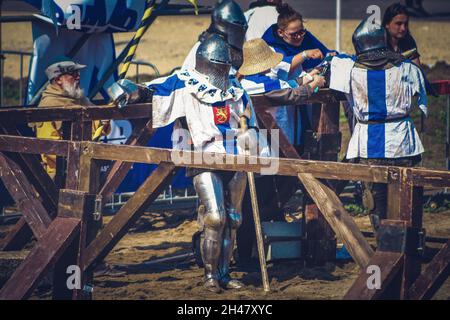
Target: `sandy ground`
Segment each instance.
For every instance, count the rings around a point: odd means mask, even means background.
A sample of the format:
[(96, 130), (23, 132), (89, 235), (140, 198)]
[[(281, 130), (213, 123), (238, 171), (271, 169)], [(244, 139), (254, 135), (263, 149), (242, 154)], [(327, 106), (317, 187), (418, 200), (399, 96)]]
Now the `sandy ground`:
[[(232, 275), (242, 280), (246, 285), (245, 289), (237, 291), (228, 290), (220, 294), (206, 293), (202, 289), (203, 270), (196, 265), (193, 259), (186, 259), (182, 261), (149, 265), (145, 262), (191, 252), (191, 236), (198, 228), (191, 212), (182, 212), (146, 213), (130, 231), (116, 246), (105, 260), (115, 271), (116, 275), (100, 275), (95, 278), (94, 299), (104, 300), (115, 299), (153, 299), (157, 300), (176, 299), (224, 300), (231, 299), (247, 300), (256, 299), (341, 299), (357, 277), (360, 271), (357, 265), (352, 262), (329, 263), (322, 267), (309, 268), (303, 267), (299, 261), (274, 262), (268, 265), (271, 293), (263, 292), (258, 264), (243, 266), (234, 266)], [(450, 211), (440, 213), (424, 214), (424, 226), (429, 236), (450, 237)], [(450, 279), (448, 279), (433, 299), (450, 300)], [(354, 218), (361, 230), (370, 231), (370, 222), (366, 216), (358, 216)], [(36, 291), (32, 299), (50, 299), (50, 293), (48, 285)], [(440, 245), (428, 244), (429, 248), (439, 248)], [(369, 238), (369, 243), (373, 246), (374, 240)], [(105, 217), (106, 224), (112, 217)]]
[[(190, 49), (197, 40), (199, 34), (207, 28), (210, 20), (209, 16), (198, 16), (170, 17), (165, 16), (157, 19), (145, 35), (138, 50), (136, 58), (156, 65), (162, 75), (181, 65)], [(411, 30), (418, 44), (419, 50), (422, 56), (422, 63), (431, 65), (440, 60), (450, 61), (450, 37), (446, 36), (450, 27), (450, 21), (435, 21), (411, 20)], [(3, 50), (15, 50), (32, 51), (32, 44), (31, 25), (27, 23), (11, 23), (3, 25), (2, 34), (2, 42)], [(331, 19), (308, 19), (305, 26), (324, 43), (330, 48), (335, 48), (335, 21)], [(353, 49), (351, 42), (351, 36), (358, 23), (358, 20), (343, 20), (342, 25), (342, 51), (352, 53)], [(14, 78), (19, 78), (19, 57), (8, 56), (5, 65), (5, 75)], [(132, 37), (131, 33), (115, 34), (118, 53)], [(25, 74), (28, 69), (28, 59), (24, 59)], [(152, 73), (150, 69), (140, 69), (144, 73)], [(135, 70), (130, 70), (130, 77), (134, 75)]]
[[(213, 294), (205, 293), (201, 288), (203, 272), (192, 260), (179, 263), (160, 264), (151, 266), (142, 265), (144, 261), (190, 251), (191, 237), (197, 227), (196, 222), (192, 220), (185, 220), (184, 216), (170, 214), (162, 215), (153, 214), (144, 216), (138, 224), (134, 233), (130, 233), (120, 242), (109, 256), (106, 261), (113, 265), (119, 265), (127, 274), (122, 276), (114, 277), (105, 276), (96, 278), (96, 299), (283, 299), (341, 299), (359, 273), (359, 269), (355, 263), (328, 264), (324, 267), (304, 268), (296, 261), (269, 264), (270, 285), (272, 290), (269, 294), (265, 294), (262, 289), (260, 275), (257, 264), (249, 268), (243, 268), (237, 267), (233, 275), (241, 279), (247, 286), (243, 291), (228, 291), (221, 294)], [(423, 221), (429, 235), (440, 236), (450, 236), (450, 212), (439, 214), (427, 214)], [(450, 281), (448, 280), (435, 298), (440, 299), (450, 299)], [(356, 217), (356, 221), (362, 230), (370, 231), (370, 223), (367, 217)]]

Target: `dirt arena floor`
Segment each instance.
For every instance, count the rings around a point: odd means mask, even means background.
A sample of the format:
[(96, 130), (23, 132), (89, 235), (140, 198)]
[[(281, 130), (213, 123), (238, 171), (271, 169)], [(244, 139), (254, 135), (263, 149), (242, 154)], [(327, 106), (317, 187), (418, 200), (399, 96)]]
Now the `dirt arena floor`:
[[(191, 252), (191, 236), (198, 228), (192, 212), (146, 213), (105, 259), (112, 273), (108, 274), (99, 274), (95, 277), (94, 288), (94, 299), (104, 300), (115, 299), (153, 299), (157, 300), (176, 299), (237, 299), (241, 300), (262, 299), (341, 299), (359, 274), (359, 267), (352, 261), (329, 263), (322, 267), (309, 268), (302, 266), (299, 261), (281, 261), (268, 264), (268, 270), (271, 289), (271, 293), (264, 293), (257, 261), (252, 264), (243, 266), (235, 265), (232, 271), (233, 276), (241, 279), (246, 285), (245, 289), (238, 291), (225, 291), (221, 294), (207, 293), (202, 290), (203, 270), (198, 267), (192, 257), (175, 262), (152, 264), (147, 262)], [(428, 236), (445, 237), (450, 236), (450, 211), (424, 214), (424, 225)], [(433, 299), (450, 300), (450, 278), (449, 278)], [(50, 299), (51, 295), (49, 284), (37, 289), (32, 299)], [(370, 223), (367, 216), (356, 216), (355, 220), (362, 231), (370, 231)], [(433, 249), (437, 249), (441, 245), (430, 244), (425, 259), (429, 261)], [(0, 227), (0, 234), (6, 234), (8, 228)], [(105, 223), (109, 222), (112, 217), (105, 217)], [(374, 239), (369, 239), (370, 244), (374, 245)]]
[[(126, 274), (114, 277), (105, 276), (96, 278), (96, 299), (237, 299), (341, 299), (360, 272), (356, 263), (329, 263), (323, 267), (311, 268), (303, 268), (298, 261), (269, 263), (269, 272), (271, 292), (266, 294), (263, 290), (257, 261), (253, 266), (235, 268), (234, 276), (241, 279), (247, 286), (244, 291), (227, 291), (221, 294), (205, 293), (202, 289), (203, 270), (198, 267), (193, 260), (182, 263), (162, 264), (151, 266), (141, 265), (145, 261), (190, 251), (192, 234), (197, 230), (196, 221), (176, 214), (156, 215), (149, 214), (143, 217), (136, 226), (135, 232), (128, 234), (116, 247), (106, 260), (110, 264), (119, 266)], [(424, 222), (428, 235), (449, 237), (450, 233), (450, 212), (425, 215)], [(450, 278), (436, 295), (435, 299), (450, 299)], [(357, 217), (356, 221), (362, 230), (370, 231), (370, 223), (367, 217)]]

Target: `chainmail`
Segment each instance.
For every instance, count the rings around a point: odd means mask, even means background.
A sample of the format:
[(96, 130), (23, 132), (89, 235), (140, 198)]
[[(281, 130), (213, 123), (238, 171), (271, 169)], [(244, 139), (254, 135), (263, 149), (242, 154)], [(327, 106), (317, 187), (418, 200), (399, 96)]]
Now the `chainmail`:
[(406, 58), (400, 54), (394, 52), (386, 48), (380, 49), (370, 51), (358, 55), (356, 62), (370, 68), (383, 68), (384, 65), (390, 64), (395, 65), (401, 62), (406, 60)]

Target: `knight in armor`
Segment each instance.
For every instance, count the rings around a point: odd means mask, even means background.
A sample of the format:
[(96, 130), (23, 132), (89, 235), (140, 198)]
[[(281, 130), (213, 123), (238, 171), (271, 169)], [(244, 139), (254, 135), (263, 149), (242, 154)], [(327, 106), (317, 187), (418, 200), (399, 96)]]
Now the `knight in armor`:
[[(187, 175), (193, 176), (193, 184), (201, 202), (204, 206), (204, 210), (199, 211), (198, 221), (200, 225), (201, 237), (200, 248), (205, 270), (205, 288), (214, 292), (219, 292), (221, 287), (228, 289), (237, 289), (243, 286), (241, 282), (230, 277), (230, 262), (232, 257), (236, 236), (236, 232), (242, 221), (242, 202), (247, 182), (245, 172), (228, 172), (188, 169)], [(196, 53), (196, 71), (209, 77), (211, 84), (220, 89), (227, 90), (229, 86), (229, 74), (232, 60), (230, 47), (214, 34), (200, 44)], [(245, 109), (235, 111), (239, 118), (244, 117)]]
[[(386, 29), (366, 18), (359, 25), (354, 32), (352, 40), (356, 53), (356, 57), (342, 56), (334, 57), (331, 64), (330, 88), (346, 93), (356, 119), (356, 124), (348, 146), (347, 159), (353, 159), (362, 164), (400, 166), (410, 167), (419, 163), (424, 149), (410, 115), (415, 105), (413, 97), (418, 96), (418, 107), (427, 115), (427, 96), (424, 76), (419, 67), (400, 54), (388, 48)], [(369, 183), (364, 183), (363, 203), (368, 210), (373, 229), (377, 231), (381, 220), (387, 218), (387, 184)]]
[[(184, 69), (168, 77), (157, 79), (147, 84), (147, 93), (141, 85), (136, 85), (128, 81), (116, 83), (110, 91), (114, 99), (122, 104), (147, 101), (151, 90), (153, 111), (153, 128), (160, 128), (173, 124), (172, 148), (176, 150), (191, 150), (199, 152), (206, 152), (242, 154), (247, 153), (251, 143), (256, 143), (258, 138), (254, 130), (245, 129), (257, 126), (253, 112), (245, 97), (245, 90), (230, 83), (229, 74), (232, 63), (230, 48), (223, 38), (215, 34), (212, 34), (197, 47), (194, 69)], [(230, 265), (237, 231), (242, 221), (241, 207), (247, 181), (245, 172), (194, 169), (188, 168), (186, 174), (193, 179), (193, 184), (204, 210), (199, 210), (198, 220), (200, 227), (200, 249), (205, 272), (204, 288), (217, 294), (224, 289), (237, 289), (243, 286), (241, 282), (230, 277)]]
[(229, 45), (230, 49), (232, 68), (229, 70), (236, 70), (242, 65), (242, 49), (245, 38), (245, 36), (248, 26), (243, 11), (237, 3), (231, 0), (224, 0), (218, 2), (213, 11), (210, 25), (207, 30), (202, 33), (199, 37), (199, 41), (192, 47), (182, 66), (183, 69), (190, 69), (195, 68), (196, 58), (196, 53), (198, 48), (203, 41), (211, 35), (215, 34), (223, 38)]

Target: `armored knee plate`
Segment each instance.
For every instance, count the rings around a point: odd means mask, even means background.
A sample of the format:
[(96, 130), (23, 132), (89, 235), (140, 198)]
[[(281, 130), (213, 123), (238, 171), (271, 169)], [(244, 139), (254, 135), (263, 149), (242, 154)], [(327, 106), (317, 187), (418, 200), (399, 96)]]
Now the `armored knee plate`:
[(242, 222), (242, 203), (245, 192), (247, 182), (247, 178), (245, 172), (237, 172), (229, 183), (227, 187), (227, 209), (228, 222), (231, 228), (235, 230), (241, 226)]
[(224, 203), (224, 198), (223, 185), (219, 176), (212, 172), (204, 172), (195, 176), (193, 180), (194, 187), (204, 207), (199, 213), (199, 221), (202, 221), (203, 234), (200, 245), (202, 257), (205, 269), (205, 275), (206, 281), (219, 279), (219, 273), (218, 268), (221, 251), (223, 230), (226, 222), (226, 217)]
[(226, 221), (223, 186), (222, 182), (219, 176), (212, 172), (204, 172), (195, 176), (193, 180), (194, 187), (199, 197), (201, 202), (204, 206), (203, 212), (199, 212), (199, 214), (204, 215), (198, 219), (202, 221), (203, 228), (219, 231), (223, 230)]

